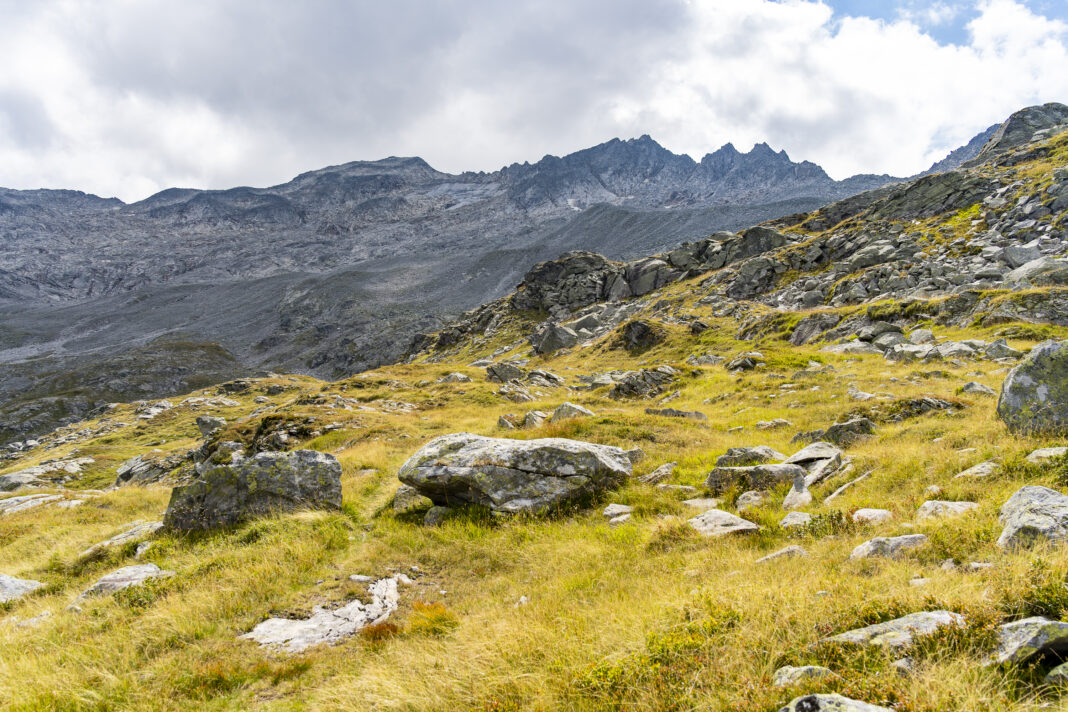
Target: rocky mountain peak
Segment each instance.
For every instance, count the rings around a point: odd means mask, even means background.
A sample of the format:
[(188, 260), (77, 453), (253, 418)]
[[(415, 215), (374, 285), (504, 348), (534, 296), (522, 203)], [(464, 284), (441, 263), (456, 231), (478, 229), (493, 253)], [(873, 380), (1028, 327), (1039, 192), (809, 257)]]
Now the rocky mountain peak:
[(998, 128), (979, 152), (975, 158), (965, 163), (966, 166), (977, 165), (995, 156), (1033, 140), (1038, 132), (1053, 131), (1068, 125), (1068, 106), (1060, 103), (1053, 102), (1044, 104), (1028, 107), (1014, 113)]

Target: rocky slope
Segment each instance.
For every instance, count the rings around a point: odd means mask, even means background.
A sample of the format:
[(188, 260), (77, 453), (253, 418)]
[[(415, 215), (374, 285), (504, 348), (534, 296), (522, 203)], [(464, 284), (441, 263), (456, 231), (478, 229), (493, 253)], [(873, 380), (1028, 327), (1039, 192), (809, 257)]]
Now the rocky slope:
[[(71, 191), (0, 191), (0, 236), (6, 247), (0, 262), (0, 442), (42, 431), (108, 402), (175, 393), (197, 384), (180, 374), (201, 370), (220, 353), (211, 375), (225, 378), (272, 369), (337, 377), (398, 358), (415, 332), (433, 330), (466, 309), (508, 292), (530, 265), (572, 249), (589, 249), (616, 258), (633, 257), (726, 229), (735, 229), (823, 204), (888, 182), (889, 176), (859, 176), (836, 182), (811, 162), (796, 163), (762, 143), (745, 154), (728, 145), (698, 161), (670, 153), (647, 136), (632, 141), (615, 140), (562, 158), (548, 156), (533, 164), (514, 164), (493, 173), (444, 174), (415, 157), (351, 163), (310, 172), (280, 186), (212, 191), (169, 189), (133, 205)], [(141, 356), (133, 367), (127, 357), (136, 348)], [(68, 373), (94, 374), (75, 381)]]

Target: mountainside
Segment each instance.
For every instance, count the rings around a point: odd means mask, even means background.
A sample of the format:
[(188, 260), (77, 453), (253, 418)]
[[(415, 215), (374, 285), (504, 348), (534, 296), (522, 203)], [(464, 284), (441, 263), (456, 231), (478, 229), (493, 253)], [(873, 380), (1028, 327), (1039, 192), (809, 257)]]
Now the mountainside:
[[(112, 405), (90, 418), (0, 450), (0, 708), (28, 711), (345, 710), (498, 712), (676, 710), (740, 712), (1022, 712), (1065, 708), (1068, 696), (1068, 231), (1068, 122), (1046, 122), (1032, 108), (1011, 117), (966, 166), (891, 185), (732, 233), (723, 232), (622, 261), (589, 251), (569, 251), (525, 268), (517, 285), (414, 343), (408, 360), (330, 382), (304, 375), (270, 375), (195, 386), (175, 398)], [(164, 378), (207, 377), (227, 369), (227, 352), (161, 339), (71, 378), (116, 376), (155, 349), (186, 349)], [(601, 206), (580, 217), (616, 229), (656, 229), (649, 211)], [(300, 305), (328, 298), (294, 277), (293, 321), (323, 313)], [(161, 309), (197, 303), (199, 285), (157, 297)], [(233, 301), (215, 305), (235, 325), (245, 316), (237, 292), (257, 282), (234, 286)], [(111, 318), (97, 328), (133, 334), (145, 326)]]
[[(837, 183), (811, 162), (796, 163), (762, 144), (743, 154), (728, 145), (699, 162), (670, 153), (648, 137), (614, 141), (561, 158), (549, 156), (534, 164), (514, 164), (494, 173), (444, 174), (415, 157), (351, 163), (306, 173), (281, 186), (213, 191), (169, 189), (133, 205), (71, 191), (0, 191), (0, 236), (6, 247), (0, 262), (0, 443), (43, 431), (109, 402), (165, 395), (193, 387), (188, 376), (209, 362), (211, 378), (227, 378), (270, 369), (337, 377), (399, 358), (415, 333), (435, 329), (464, 310), (509, 291), (531, 264), (580, 247), (623, 258), (813, 207), (891, 180), (888, 176), (859, 176)], [(136, 348), (143, 357), (132, 364), (126, 355)]]

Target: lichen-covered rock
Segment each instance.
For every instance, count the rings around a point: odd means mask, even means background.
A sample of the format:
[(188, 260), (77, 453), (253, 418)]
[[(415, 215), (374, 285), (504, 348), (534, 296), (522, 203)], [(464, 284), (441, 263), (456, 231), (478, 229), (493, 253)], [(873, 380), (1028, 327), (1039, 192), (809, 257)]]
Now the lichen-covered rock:
[(226, 420), (220, 417), (201, 415), (196, 418), (195, 423), (201, 435), (206, 437), (226, 426)]
[(1003, 384), (997, 407), (998, 414), (1013, 433), (1030, 434), (1068, 434), (1068, 342), (1057, 342), (1051, 340), (1038, 344), (1022, 362), (1011, 370)]
[(554, 423), (573, 418), (582, 417), (591, 417), (595, 415), (592, 411), (579, 405), (568, 402), (564, 402), (553, 411), (551, 419)]
[(433, 504), (430, 500), (422, 495), (414, 488), (402, 483), (398, 488), (395, 494), (392, 505), (393, 511), (397, 514), (402, 514), (418, 510), (422, 510), (429, 509)]
[(785, 460), (787, 456), (767, 446), (756, 446), (754, 447), (729, 447), (725, 454), (719, 457), (715, 463), (716, 467), (732, 467), (763, 464)]
[(648, 398), (662, 393), (665, 387), (676, 379), (678, 372), (669, 366), (664, 365), (653, 369), (643, 369), (639, 371), (626, 373), (619, 378), (609, 393), (609, 397), (614, 399), (627, 398)]
[(910, 646), (915, 636), (930, 635), (942, 627), (954, 625), (961, 626), (965, 624), (965, 618), (958, 613), (942, 610), (913, 613), (893, 620), (848, 631), (828, 638), (829, 642), (876, 646), (893, 649)]
[(487, 377), (491, 382), (505, 383), (522, 378), (526, 373), (524, 370), (514, 364), (507, 362), (497, 362), (486, 367)]
[(878, 706), (847, 698), (837, 694), (815, 694), (796, 698), (785, 707), (781, 708), (778, 712), (894, 712), (889, 708)]
[(876, 425), (869, 418), (861, 417), (841, 423), (835, 423), (825, 430), (822, 437), (826, 441), (840, 447), (847, 447), (876, 433)]
[(722, 510), (712, 509), (688, 520), (688, 524), (701, 535), (711, 537), (717, 537), (735, 533), (745, 533), (757, 531), (761, 528), (754, 523)]
[(615, 447), (559, 438), (524, 440), (497, 439), (466, 433), (457, 433), (439, 437), (426, 444), (401, 467), (397, 477), (439, 505), (480, 504), (505, 513), (538, 512), (619, 484), (632, 473), (631, 461), (625, 451)]
[(1034, 464), (1044, 464), (1053, 460), (1065, 457), (1068, 453), (1068, 447), (1048, 447), (1036, 449), (1027, 455), (1027, 462)]
[(770, 464), (740, 467), (714, 467), (706, 477), (705, 485), (714, 494), (719, 494), (733, 486), (748, 490), (763, 490), (771, 488), (780, 483), (792, 482), (800, 476), (803, 480), (807, 474), (806, 470), (798, 465), (790, 464)]
[(17, 599), (43, 586), (43, 583), (33, 580), (21, 579), (3, 574), (0, 574), (0, 604), (7, 603)]
[(1038, 486), (1025, 486), (1014, 493), (1001, 509), (999, 520), (1003, 526), (1003, 530), (997, 541), (998, 546), (1004, 549), (1013, 549), (1027, 547), (1040, 540), (1061, 542), (1068, 538), (1068, 496), (1049, 488)]
[(773, 686), (780, 687), (794, 685), (805, 681), (833, 676), (834, 672), (825, 667), (809, 665), (796, 667), (790, 666), (785, 666), (777, 669), (773, 675)]
[(338, 509), (341, 505), (341, 466), (332, 455), (309, 450), (298, 450), (290, 452), (263, 452), (235, 464), (219, 466), (209, 470), (190, 485), (174, 488), (164, 519), (165, 528), (180, 531), (204, 530), (232, 525), (250, 517), (303, 509)]
[(1054, 620), (1045, 617), (1037, 616), (1003, 624), (998, 629), (998, 646), (988, 663), (993, 664), (1015, 664), (1024, 662), (1036, 656), (1048, 653), (1068, 653), (1068, 623)]

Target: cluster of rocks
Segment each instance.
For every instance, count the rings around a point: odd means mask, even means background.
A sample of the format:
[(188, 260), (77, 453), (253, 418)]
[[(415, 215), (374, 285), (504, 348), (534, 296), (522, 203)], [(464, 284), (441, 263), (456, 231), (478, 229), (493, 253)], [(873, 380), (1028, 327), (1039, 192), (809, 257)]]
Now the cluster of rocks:
[(594, 416), (596, 414), (584, 407), (570, 402), (564, 402), (551, 413), (536, 410), (527, 412), (522, 418), (512, 414), (506, 414), (499, 417), (497, 424), (499, 428), (507, 430), (537, 428), (548, 422), (555, 423), (574, 418)]
[(45, 461), (38, 465), (4, 475), (0, 475), (0, 492), (9, 492), (27, 488), (46, 487), (62, 484), (81, 474), (83, 467), (93, 464), (95, 460), (90, 457), (79, 457)]

